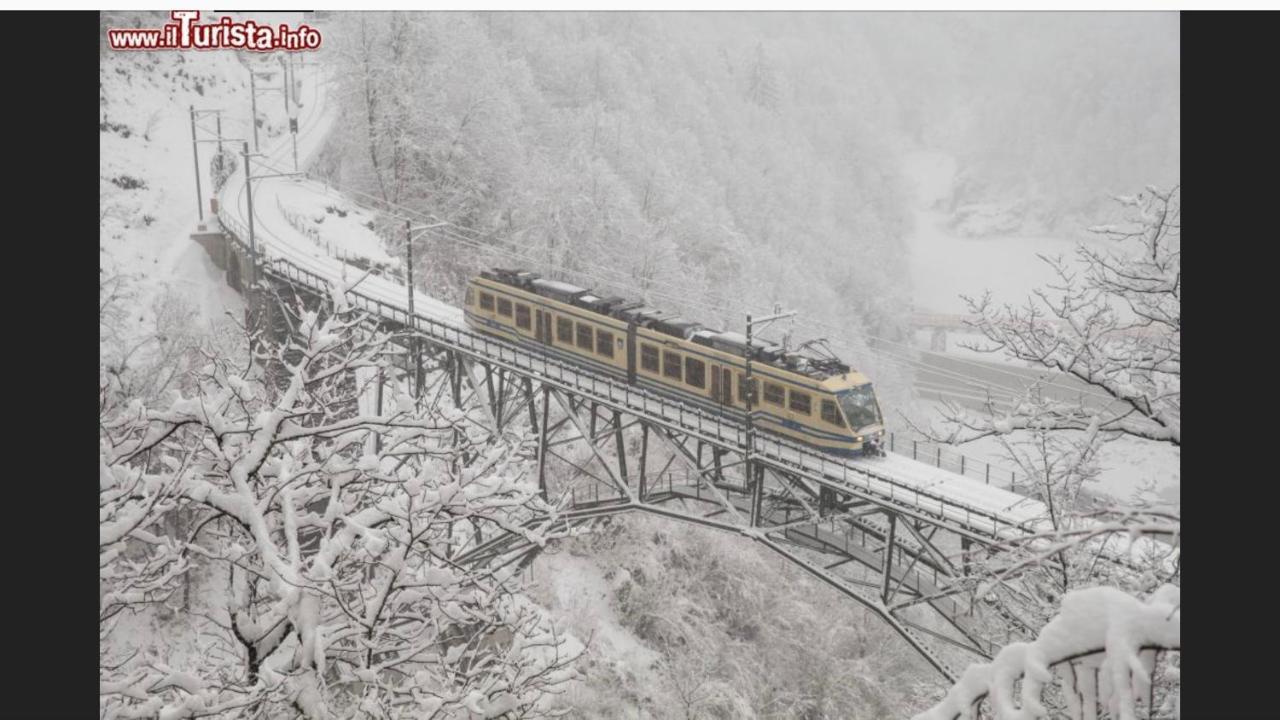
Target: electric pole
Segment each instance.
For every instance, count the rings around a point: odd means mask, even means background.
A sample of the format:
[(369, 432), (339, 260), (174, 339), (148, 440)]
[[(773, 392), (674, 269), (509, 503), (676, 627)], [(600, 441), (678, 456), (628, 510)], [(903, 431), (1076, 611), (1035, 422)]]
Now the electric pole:
[(256, 87), (255, 76), (256, 72), (250, 66), (251, 103), (253, 132), (254, 142), (254, 152), (260, 151), (259, 143), (258, 122), (258, 116), (256, 108)]
[(415, 293), (413, 275), (413, 257), (412, 248), (414, 232), (429, 229), (438, 226), (433, 225), (413, 227), (410, 220), (405, 220), (408, 299), (409, 326), (412, 334), (412, 342), (414, 369), (414, 390), (415, 398), (421, 398), (422, 372), (420, 340), (416, 332), (416, 319), (414, 300)]
[(189, 109), (194, 160), (198, 213), (198, 221), (203, 224), (203, 202), (201, 186), (199, 156), (198, 149), (196, 121), (196, 113), (192, 104)]
[(752, 374), (752, 360), (754, 352), (753, 337), (753, 326), (792, 316), (797, 312), (775, 312), (777, 313), (755, 320), (749, 313), (746, 318), (746, 341), (744, 382), (746, 386), (746, 446), (744, 452), (744, 466), (752, 489), (750, 526), (757, 528), (760, 524), (762, 511), (763, 479), (762, 472), (758, 478), (752, 458), (754, 449), (754, 429), (753, 410), (755, 402), (756, 390)]
[(746, 418), (745, 417), (746, 445), (744, 452), (744, 467), (752, 494), (751, 499), (750, 522), (752, 528), (758, 526), (762, 499), (762, 483), (757, 481), (752, 460), (754, 440), (753, 413), (755, 390), (751, 363), (753, 355), (753, 324), (752, 317), (749, 313), (746, 318), (745, 373), (744, 371)]
[(248, 229), (250, 248), (250, 276), (250, 287), (256, 282), (256, 270), (257, 258), (255, 232), (253, 204), (253, 195), (252, 178), (250, 166), (250, 156), (247, 140), (243, 145), (243, 159), (245, 175), (248, 215)]

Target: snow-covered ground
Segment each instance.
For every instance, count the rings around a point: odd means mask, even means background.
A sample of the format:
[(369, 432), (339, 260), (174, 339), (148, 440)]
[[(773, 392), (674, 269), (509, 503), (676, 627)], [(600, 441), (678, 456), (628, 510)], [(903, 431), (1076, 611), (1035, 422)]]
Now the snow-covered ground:
[[(199, 109), (223, 108), (222, 130), (225, 137), (243, 137), (248, 129), (247, 74), (231, 53), (114, 53), (103, 57), (100, 66), (101, 97), (100, 166), (100, 267), (104, 278), (124, 276), (131, 297), (127, 334), (147, 333), (154, 328), (153, 303), (167, 291), (195, 305), (205, 320), (215, 319), (227, 311), (239, 312), (244, 306), (238, 295), (222, 281), (222, 275), (199, 245), (189, 238), (198, 221), (189, 106)], [(207, 175), (201, 179), (206, 221), (211, 221), (207, 202), (213, 191)], [(200, 150), (206, 163), (215, 146), (205, 143)], [(201, 126), (213, 130), (216, 120), (210, 115), (201, 120)]]
[[(1168, 509), (1180, 508), (1180, 450), (1165, 444), (1125, 437), (1120, 437), (1106, 443), (1096, 457), (1101, 472), (1096, 480), (1087, 484), (1084, 489), (1092, 495), (1105, 496), (1118, 503), (1127, 505), (1140, 501)], [(990, 463), (995, 467), (1004, 469), (1001, 476), (1011, 469), (1016, 469), (1006, 457), (998, 440), (989, 436), (954, 448), (960, 453), (973, 460)], [(921, 403), (921, 408), (937, 417), (941, 409), (938, 403)]]
[(594, 558), (561, 551), (541, 554), (533, 566), (534, 590), (540, 601), (567, 625), (566, 629), (582, 641), (590, 638), (591, 657), (606, 659), (613, 673), (635, 680), (649, 673), (660, 656), (624, 626), (612, 603), (620, 580), (616, 572), (607, 573)]
[(984, 238), (958, 237), (947, 230), (943, 213), (923, 209), (916, 213), (917, 226), (908, 243), (911, 254), (910, 264), (915, 306), (918, 311), (966, 314), (970, 311), (960, 295), (977, 299), (988, 289), (997, 302), (1021, 303), (1035, 289), (1054, 281), (1056, 273), (1038, 255), (1067, 257), (1073, 252), (1077, 240), (1037, 236), (1008, 236)]
[(280, 183), (274, 194), (280, 210), (295, 228), (306, 233), (321, 248), (333, 255), (349, 254), (370, 260), (378, 264), (399, 265), (400, 261), (389, 256), (383, 247), (384, 241), (373, 229), (374, 220), (371, 214), (357, 206), (342, 194), (330, 188), (319, 190), (309, 184), (293, 183)]

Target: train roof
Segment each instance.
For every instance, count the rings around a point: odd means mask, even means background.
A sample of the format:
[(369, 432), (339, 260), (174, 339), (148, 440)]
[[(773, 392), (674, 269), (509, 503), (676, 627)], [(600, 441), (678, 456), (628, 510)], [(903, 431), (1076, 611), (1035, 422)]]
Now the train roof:
[[(747, 349), (746, 337), (739, 332), (713, 330), (675, 313), (646, 305), (643, 301), (631, 299), (561, 281), (544, 279), (537, 273), (518, 269), (493, 268), (479, 273), (482, 278), (514, 287), (659, 332), (682, 340), (686, 340), (730, 354), (745, 357)], [(819, 380), (851, 372), (851, 368), (834, 356), (821, 356), (796, 350), (789, 351), (782, 346), (757, 338), (752, 338), (753, 360)]]

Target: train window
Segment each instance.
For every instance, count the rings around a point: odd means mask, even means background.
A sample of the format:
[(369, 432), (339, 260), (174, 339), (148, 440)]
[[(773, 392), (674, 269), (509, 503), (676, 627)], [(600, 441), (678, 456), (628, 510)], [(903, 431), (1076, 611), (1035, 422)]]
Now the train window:
[(480, 292), (480, 309), (491, 312), (494, 310), (494, 297), (491, 293)]
[(783, 406), (785, 398), (785, 389), (780, 385), (766, 381), (763, 386), (764, 390), (763, 394), (765, 402), (779, 406)]
[(690, 385), (697, 388), (705, 388), (705, 362), (692, 357), (685, 357), (685, 382)]
[(601, 330), (597, 332), (596, 341), (597, 353), (605, 357), (614, 358), (613, 334), (609, 331)]
[(573, 321), (564, 317), (557, 317), (557, 341), (567, 344), (572, 344), (574, 340), (574, 334)]
[(576, 343), (578, 347), (589, 351), (593, 349), (594, 330), (589, 324), (577, 323), (577, 341)]
[(497, 311), (500, 316), (511, 317), (512, 315), (512, 304), (510, 300), (503, 298), (498, 298), (497, 303)]
[(465, 299), (464, 303), (467, 305), (472, 305), (474, 302), (474, 294), (472, 288), (468, 287), (465, 293)]
[(643, 370), (655, 373), (659, 373), (659, 352), (656, 346), (645, 344), (641, 344), (640, 366)]
[(677, 353), (669, 351), (663, 351), (663, 372), (664, 376), (680, 380), (682, 376), (681, 356)]
[(830, 400), (821, 400), (821, 416), (824, 421), (836, 425), (843, 426), (843, 421), (838, 410), (836, 403)]
[(531, 316), (529, 306), (517, 303), (516, 308), (516, 323), (518, 327), (526, 330), (531, 329)]
[(808, 393), (798, 392), (793, 390), (790, 394), (789, 409), (794, 412), (808, 415), (811, 411), (811, 397)]
[[(744, 373), (738, 373), (738, 400), (745, 405), (747, 401), (747, 392), (748, 384)], [(756, 395), (758, 395), (758, 380), (751, 378), (750, 385)]]

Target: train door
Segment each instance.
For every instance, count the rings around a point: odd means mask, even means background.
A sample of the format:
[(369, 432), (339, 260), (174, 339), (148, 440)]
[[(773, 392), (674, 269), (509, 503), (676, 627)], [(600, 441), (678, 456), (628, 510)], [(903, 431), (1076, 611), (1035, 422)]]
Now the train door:
[(713, 400), (722, 405), (732, 404), (732, 395), (731, 374), (729, 369), (713, 365), (711, 369), (711, 393)]
[(539, 343), (548, 345), (552, 344), (551, 314), (539, 309), (536, 312), (536, 339)]
[(633, 322), (628, 322), (626, 341), (627, 367), (627, 375), (628, 383), (632, 384), (636, 384), (637, 325)]

